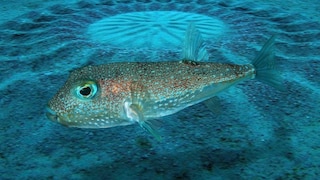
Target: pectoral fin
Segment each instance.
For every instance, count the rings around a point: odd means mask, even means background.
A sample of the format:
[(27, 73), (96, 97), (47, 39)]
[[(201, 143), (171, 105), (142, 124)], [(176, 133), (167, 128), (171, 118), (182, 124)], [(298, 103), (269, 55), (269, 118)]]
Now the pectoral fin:
[(130, 87), (131, 91), (131, 100), (125, 102), (124, 106), (124, 110), (126, 114), (127, 118), (128, 118), (133, 121), (138, 122), (140, 126), (152, 134), (157, 140), (161, 140), (161, 136), (159, 134), (156, 129), (156, 127), (150, 120), (146, 120), (144, 116), (144, 114), (148, 107), (149, 94), (147, 90), (143, 85), (142, 83), (135, 82), (134, 81)]
[(141, 106), (140, 106), (137, 104), (132, 104), (126, 107), (125, 108), (127, 115), (127, 117), (134, 121), (138, 122), (141, 127), (152, 134), (156, 139), (160, 141), (161, 139), (161, 137), (159, 133), (157, 132), (155, 124), (154, 124), (149, 120), (145, 120)]
[(162, 138), (157, 130), (156, 131), (157, 127), (150, 121), (143, 121), (139, 122), (140, 126), (145, 129), (145, 130), (149, 132), (159, 141), (163, 140), (162, 139)]

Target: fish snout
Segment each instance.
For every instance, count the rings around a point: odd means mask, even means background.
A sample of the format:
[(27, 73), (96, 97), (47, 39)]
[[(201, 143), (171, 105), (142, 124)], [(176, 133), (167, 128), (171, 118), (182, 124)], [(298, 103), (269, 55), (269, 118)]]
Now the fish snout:
[(48, 106), (50, 105), (47, 105), (46, 108), (46, 115), (49, 120), (57, 122), (58, 121), (58, 117), (56, 112), (52, 109)]

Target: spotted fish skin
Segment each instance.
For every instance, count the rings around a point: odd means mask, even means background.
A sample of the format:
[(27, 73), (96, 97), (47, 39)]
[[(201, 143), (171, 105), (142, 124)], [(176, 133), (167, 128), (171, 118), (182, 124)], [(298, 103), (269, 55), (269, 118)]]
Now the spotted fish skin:
[(180, 61), (158, 62), (134, 62), (112, 63), (103, 65), (87, 66), (73, 71), (65, 84), (53, 98), (49, 102), (47, 108), (47, 115), (49, 119), (60, 123), (69, 126), (85, 128), (104, 128), (123, 125), (128, 125), (137, 122), (144, 128), (150, 132), (157, 138), (160, 138), (153, 126), (148, 120), (172, 114), (187, 107), (208, 99), (213, 97), (218, 93), (239, 82), (249, 79), (256, 78), (274, 86), (279, 86), (281, 83), (277, 71), (275, 71), (272, 53), (272, 49), (274, 41), (274, 37), (270, 38), (255, 59), (252, 64), (242, 65), (228, 64), (198, 61), (207, 57), (206, 52), (201, 41), (200, 34), (191, 27), (192, 30), (187, 32), (187, 37), (192, 34), (196, 36), (196, 40), (192, 38), (187, 38), (187, 41), (195, 41), (191, 46), (193, 48), (186, 48), (184, 57)]
[[(124, 102), (134, 102), (132, 93), (136, 93), (135, 97), (149, 105), (144, 110), (144, 115), (147, 119), (159, 117), (171, 114), (215, 95), (222, 90), (242, 80), (254, 77), (254, 69), (252, 65), (238, 65), (214, 63), (205, 63), (199, 62), (195, 65), (180, 61), (181, 62), (137, 63), (117, 63), (95, 66), (89, 66), (73, 71), (64, 87), (60, 91), (49, 103), (50, 108), (55, 110), (55, 112), (61, 116), (67, 113), (69, 118), (65, 118), (66, 122), (61, 123), (72, 126), (95, 127), (102, 127), (110, 125), (113, 123), (124, 122), (126, 118), (123, 109)], [(94, 82), (98, 88), (97, 93), (89, 100), (86, 99), (82, 100), (77, 97), (76, 92), (77, 88), (86, 84), (88, 82)], [(77, 122), (72, 121), (72, 117), (78, 119)]]

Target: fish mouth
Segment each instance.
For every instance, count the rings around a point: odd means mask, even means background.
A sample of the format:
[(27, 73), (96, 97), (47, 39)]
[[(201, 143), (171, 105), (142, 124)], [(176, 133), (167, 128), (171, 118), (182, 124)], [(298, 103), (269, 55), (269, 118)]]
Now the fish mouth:
[(73, 122), (70, 120), (68, 115), (58, 115), (56, 111), (54, 111), (48, 104), (46, 107), (46, 115), (48, 119), (54, 122), (56, 122), (66, 126), (69, 126), (73, 125)]
[(57, 113), (53, 110), (47, 105), (46, 108), (46, 115), (49, 120), (57, 122), (59, 119)]

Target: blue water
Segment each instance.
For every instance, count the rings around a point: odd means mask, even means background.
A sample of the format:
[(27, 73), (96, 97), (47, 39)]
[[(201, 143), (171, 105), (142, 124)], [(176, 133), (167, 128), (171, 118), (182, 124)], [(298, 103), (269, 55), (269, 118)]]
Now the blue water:
[[(320, 34), (320, 3), (310, 0), (303, 3), (296, 1), (222, 1), (197, 0), (191, 1), (157, 0), (89, 1), (84, 0), (65, 4), (59, 1), (48, 3), (21, 1), (9, 4), (1, 1), (3, 17), (0, 23), (0, 145), (0, 179), (318, 179), (320, 172)], [(247, 81), (233, 87), (219, 95), (220, 109), (212, 113), (203, 103), (188, 108), (170, 116), (159, 119), (161, 126), (159, 131), (164, 140), (159, 142), (137, 125), (123, 126), (104, 129), (79, 129), (66, 127), (48, 120), (45, 115), (45, 105), (65, 82), (71, 70), (90, 64), (101, 64), (123, 61), (164, 61), (179, 60), (185, 29), (189, 21), (198, 23), (198, 28), (203, 34), (210, 57), (209, 61), (243, 64), (250, 62), (267, 39), (273, 35), (277, 35), (275, 57), (283, 78), (285, 91), (282, 92), (256, 81)]]

